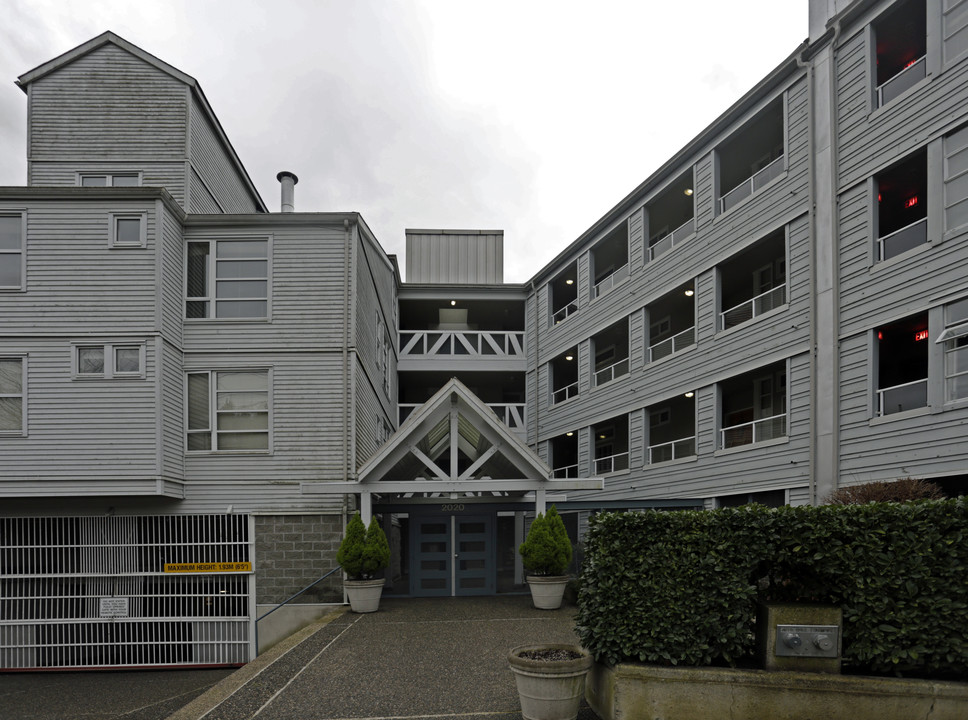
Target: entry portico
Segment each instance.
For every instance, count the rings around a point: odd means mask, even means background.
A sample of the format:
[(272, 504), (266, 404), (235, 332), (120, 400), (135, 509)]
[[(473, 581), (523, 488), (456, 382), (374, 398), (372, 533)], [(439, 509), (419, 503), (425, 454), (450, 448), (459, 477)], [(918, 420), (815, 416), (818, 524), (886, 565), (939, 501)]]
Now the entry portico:
[(526, 514), (545, 512), (546, 503), (565, 500), (567, 491), (603, 489), (603, 478), (553, 479), (552, 470), (493, 413), (478, 397), (457, 379), (451, 379), (426, 403), (414, 411), (384, 446), (360, 468), (356, 482), (303, 484), (303, 493), (357, 493), (362, 520), (367, 524), (375, 511), (381, 514), (394, 556), (390, 574), (405, 580), (394, 592), (413, 595), (486, 594), (521, 585), (521, 569), (514, 550), (523, 539)]

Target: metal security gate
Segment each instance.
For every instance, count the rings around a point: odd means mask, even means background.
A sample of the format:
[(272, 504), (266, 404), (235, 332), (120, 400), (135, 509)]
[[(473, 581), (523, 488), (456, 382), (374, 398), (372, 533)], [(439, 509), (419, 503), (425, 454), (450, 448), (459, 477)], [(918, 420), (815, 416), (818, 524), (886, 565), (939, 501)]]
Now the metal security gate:
[(254, 658), (252, 616), (254, 604), (252, 529), (247, 515), (180, 515), (175, 516), (0, 518), (0, 670), (241, 665)]

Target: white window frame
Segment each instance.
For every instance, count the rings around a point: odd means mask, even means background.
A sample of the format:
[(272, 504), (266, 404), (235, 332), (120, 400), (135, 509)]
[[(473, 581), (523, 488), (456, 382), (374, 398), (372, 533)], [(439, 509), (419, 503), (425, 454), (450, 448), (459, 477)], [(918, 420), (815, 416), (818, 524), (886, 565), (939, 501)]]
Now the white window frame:
[(956, 397), (952, 396), (949, 390), (951, 378), (968, 376), (968, 371), (952, 372), (950, 368), (950, 357), (960, 350), (968, 352), (968, 348), (963, 345), (959, 348), (956, 344), (959, 340), (968, 336), (968, 315), (962, 312), (956, 317), (951, 317), (953, 309), (958, 306), (964, 307), (968, 298), (964, 298), (950, 303), (944, 309), (945, 328), (934, 343), (942, 344), (943, 354), (944, 388), (944, 403), (964, 403), (968, 398), (968, 394)]
[(105, 183), (104, 187), (133, 187), (131, 186), (118, 186), (114, 184), (115, 177), (132, 177), (136, 178), (136, 186), (142, 186), (143, 176), (141, 171), (119, 171), (81, 171), (76, 174), (76, 185), (80, 187), (103, 187), (101, 186), (85, 186), (83, 183), (85, 178), (95, 178), (99, 177), (105, 179)]
[(0, 437), (27, 437), (27, 407), (28, 403), (27, 368), (27, 354), (6, 353), (0, 356), (0, 360), (9, 361), (19, 361), (21, 366), (21, 387), (19, 393), (0, 393), (0, 398), (21, 398), (21, 421), (19, 429), (4, 430), (0, 429)]
[[(186, 370), (184, 382), (185, 394), (185, 453), (191, 455), (220, 454), (251, 454), (266, 455), (272, 453), (273, 443), (273, 376), (271, 368), (223, 368), (212, 370)], [(217, 395), (218, 376), (220, 373), (235, 374), (264, 374), (266, 378), (266, 400), (267, 426), (266, 430), (247, 430), (239, 432), (254, 433), (264, 433), (266, 437), (266, 448), (225, 449), (219, 448), (219, 441)], [(191, 404), (189, 398), (189, 378), (193, 375), (204, 375), (208, 377), (208, 399), (207, 403), (208, 417), (208, 428), (190, 428), (189, 415)], [(206, 449), (189, 449), (189, 435), (209, 433), (210, 447)], [(229, 431), (220, 431), (226, 435), (234, 434)]]
[[(272, 255), (273, 239), (271, 235), (246, 236), (234, 235), (223, 238), (200, 238), (187, 240), (185, 245), (184, 266), (184, 285), (183, 289), (184, 303), (183, 313), (186, 321), (190, 323), (215, 321), (220, 322), (263, 322), (271, 320), (272, 308)], [(219, 298), (217, 294), (218, 245), (234, 242), (264, 242), (266, 249), (265, 259), (266, 265), (266, 273), (264, 278), (227, 278), (231, 280), (266, 280), (266, 298), (220, 298), (224, 301), (235, 300), (265, 300), (265, 314), (258, 316), (234, 317), (219, 317), (217, 313)], [(188, 296), (189, 270), (189, 248), (197, 244), (207, 244), (209, 261), (206, 278), (206, 296)], [(207, 313), (205, 317), (188, 317), (187, 307), (189, 302), (203, 302), (207, 304)], [(246, 258), (223, 258), (224, 261), (245, 260)], [(247, 258), (252, 260), (261, 260), (264, 258)]]
[[(147, 212), (113, 212), (108, 214), (109, 228), (109, 248), (143, 248), (147, 246)], [(119, 234), (117, 229), (118, 222), (122, 220), (139, 220), (139, 238), (136, 243), (124, 242), (119, 241)]]
[[(77, 341), (72, 344), (72, 378), (76, 380), (99, 379), (146, 379), (146, 343), (142, 341), (130, 342), (125, 341), (111, 342), (97, 342)], [(103, 353), (103, 371), (98, 373), (81, 373), (79, 356), (81, 349), (100, 348)], [(117, 351), (123, 349), (137, 349), (139, 353), (139, 371), (121, 371), (117, 369)]]
[(19, 283), (16, 285), (0, 285), (0, 292), (6, 291), (19, 292), (24, 290), (26, 285), (26, 210), (12, 210), (2, 209), (0, 212), (0, 217), (4, 217), (19, 218), (21, 230), (20, 239), (20, 245), (18, 249), (4, 249), (0, 248), (0, 262), (4, 262), (4, 259), (10, 256), (19, 256)]

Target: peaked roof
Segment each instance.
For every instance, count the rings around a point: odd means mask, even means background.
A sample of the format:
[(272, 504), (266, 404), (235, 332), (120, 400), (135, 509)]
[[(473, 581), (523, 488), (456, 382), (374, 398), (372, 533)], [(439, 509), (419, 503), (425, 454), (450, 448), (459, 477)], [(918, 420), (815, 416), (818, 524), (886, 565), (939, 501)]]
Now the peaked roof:
[(222, 143), (238, 169), (254, 199), (263, 212), (267, 212), (266, 206), (208, 102), (197, 80), (110, 31), (106, 31), (100, 35), (19, 76), (16, 83), (26, 94), (28, 85), (74, 62), (80, 58), (107, 44), (113, 44), (150, 65), (190, 87)]
[(449, 381), (427, 402), (415, 410), (380, 450), (361, 467), (358, 474), (359, 483), (378, 483), (382, 481), (481, 481), (484, 486), (487, 480), (550, 480), (552, 470), (500, 420), (477, 396), (455, 378)]

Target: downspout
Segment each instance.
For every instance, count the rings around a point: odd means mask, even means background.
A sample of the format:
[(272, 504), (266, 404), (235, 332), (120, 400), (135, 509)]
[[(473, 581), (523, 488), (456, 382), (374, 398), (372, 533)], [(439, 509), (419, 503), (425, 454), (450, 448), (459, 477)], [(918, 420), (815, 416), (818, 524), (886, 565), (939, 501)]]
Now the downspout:
[(343, 481), (347, 482), (349, 478), (349, 467), (350, 463), (349, 450), (350, 417), (349, 408), (350, 399), (349, 354), (348, 348), (349, 340), (349, 296), (351, 288), (350, 281), (350, 254), (349, 250), (350, 240), (349, 223), (348, 219), (344, 219), (344, 273), (345, 283), (343, 303), (343, 309), (344, 335), (342, 345), (343, 379), (343, 418), (344, 422), (343, 443)]
[(809, 498), (811, 506), (816, 504), (817, 420), (816, 378), (817, 374), (817, 317), (818, 307), (816, 287), (816, 255), (817, 251), (816, 226), (816, 176), (814, 125), (814, 83), (813, 62), (803, 60), (807, 47), (796, 57), (797, 66), (806, 70), (807, 86), (808, 125), (807, 130), (808, 146), (807, 155), (809, 164), (808, 179), (808, 235), (810, 239), (809, 268), (811, 293), (810, 324), (810, 383), (811, 387), (810, 402), (811, 433), (808, 458)]

